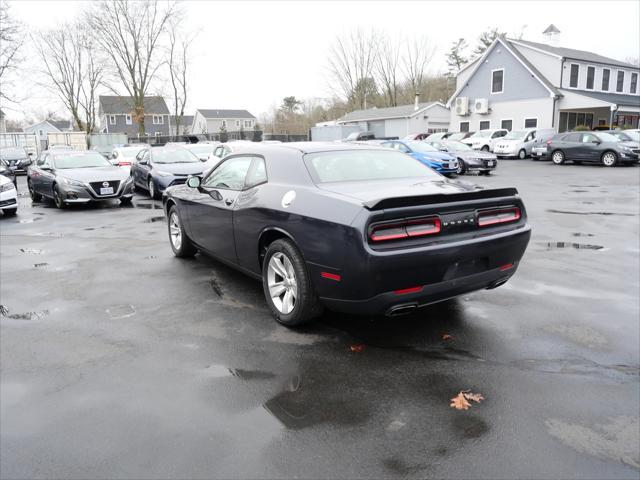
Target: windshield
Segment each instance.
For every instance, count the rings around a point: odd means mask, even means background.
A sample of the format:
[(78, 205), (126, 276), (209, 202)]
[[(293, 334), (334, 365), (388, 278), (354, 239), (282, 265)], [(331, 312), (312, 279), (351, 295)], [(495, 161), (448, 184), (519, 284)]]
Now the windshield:
[(182, 163), (191, 163), (200, 162), (200, 160), (193, 154), (183, 148), (159, 148), (157, 149), (152, 149), (153, 155), (153, 162), (159, 164)]
[(313, 178), (316, 183), (379, 180), (384, 180), (402, 178), (439, 178), (439, 175), (418, 161), (407, 155), (396, 151), (368, 150), (352, 150), (348, 151), (334, 151), (308, 154), (303, 158)]
[(191, 145), (184, 147), (187, 149), (191, 152), (197, 155), (200, 154), (211, 153), (215, 150), (216, 146), (217, 145), (210, 145), (204, 144), (206, 145)]
[(479, 131), (470, 136), (469, 138), (485, 138), (490, 136), (491, 135), (491, 131), (487, 130), (481, 130), (483, 131)]
[(123, 157), (128, 158), (135, 158), (139, 152), (147, 148), (145, 147), (140, 148), (138, 147), (124, 147), (126, 148), (121, 148), (117, 149), (117, 152), (121, 154)]
[(519, 139), (518, 140), (525, 138), (526, 136), (529, 132), (528, 130), (520, 130), (516, 131), (512, 131), (506, 134), (503, 138), (505, 140)]
[(453, 141), (445, 141), (444, 143), (447, 148), (452, 151), (468, 151), (473, 150), (470, 146), (461, 142)]
[(87, 152), (85, 153), (61, 153), (53, 155), (53, 163), (56, 169), (90, 168), (95, 167), (110, 167), (112, 166), (103, 156), (96, 152)]
[(448, 139), (453, 141), (457, 141), (462, 139), (465, 138), (466, 134), (465, 132), (459, 132), (461, 133), (456, 133), (449, 136)]
[(354, 132), (350, 134), (346, 137), (346, 140), (355, 140), (357, 139), (360, 132)]
[(631, 138), (632, 141), (640, 142), (640, 132), (636, 131), (625, 131), (624, 133)]
[(437, 152), (438, 150), (436, 148), (429, 144), (424, 142), (416, 141), (409, 141), (411, 142), (406, 142), (409, 147), (412, 150), (416, 152), (425, 153)]
[(618, 142), (621, 140), (612, 134), (599, 132), (597, 136), (604, 142)]
[(2, 148), (0, 151), (0, 158), (9, 159), (19, 159), (27, 157), (27, 152), (22, 148)]
[(628, 135), (626, 133), (620, 132), (611, 132), (611, 135), (616, 137), (619, 141), (632, 141), (632, 138)]

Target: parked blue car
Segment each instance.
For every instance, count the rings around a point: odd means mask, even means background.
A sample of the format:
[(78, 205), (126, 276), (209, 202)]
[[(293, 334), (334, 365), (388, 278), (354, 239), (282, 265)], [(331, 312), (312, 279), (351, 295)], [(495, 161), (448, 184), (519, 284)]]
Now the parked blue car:
[(382, 143), (382, 146), (398, 150), (411, 156), (427, 166), (440, 173), (446, 175), (455, 174), (458, 168), (458, 162), (456, 158), (446, 153), (441, 152), (430, 144), (420, 141), (409, 141), (400, 140), (396, 141), (389, 141)]
[(150, 198), (160, 198), (165, 189), (171, 186), (185, 183), (188, 175), (201, 175), (212, 167), (215, 163), (207, 161), (202, 161), (195, 155), (182, 147), (158, 147), (145, 149), (140, 152), (131, 166), (131, 174), (135, 186), (148, 190)]

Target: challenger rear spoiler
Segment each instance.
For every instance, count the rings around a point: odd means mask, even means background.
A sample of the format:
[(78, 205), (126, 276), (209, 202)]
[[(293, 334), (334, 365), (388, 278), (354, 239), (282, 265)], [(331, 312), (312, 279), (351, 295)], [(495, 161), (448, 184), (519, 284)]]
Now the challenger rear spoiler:
[(443, 194), (437, 194), (417, 196), (398, 197), (374, 200), (363, 203), (363, 206), (369, 210), (382, 210), (392, 208), (396, 208), (421, 205), (425, 205), (445, 203), (462, 202), (472, 200), (478, 200), (490, 198), (512, 197), (518, 194), (517, 188), (501, 188), (499, 189), (490, 189), (459, 193)]

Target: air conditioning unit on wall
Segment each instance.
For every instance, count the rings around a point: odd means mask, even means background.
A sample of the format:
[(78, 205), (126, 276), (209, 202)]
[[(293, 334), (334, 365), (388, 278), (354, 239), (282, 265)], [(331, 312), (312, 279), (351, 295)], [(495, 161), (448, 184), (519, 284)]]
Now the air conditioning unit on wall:
[(474, 112), (480, 114), (487, 114), (489, 111), (488, 99), (484, 98), (479, 98), (481, 99), (475, 99), (474, 104)]
[(469, 114), (469, 101), (468, 97), (457, 97), (455, 100), (455, 111), (457, 115), (461, 116), (465, 116)]

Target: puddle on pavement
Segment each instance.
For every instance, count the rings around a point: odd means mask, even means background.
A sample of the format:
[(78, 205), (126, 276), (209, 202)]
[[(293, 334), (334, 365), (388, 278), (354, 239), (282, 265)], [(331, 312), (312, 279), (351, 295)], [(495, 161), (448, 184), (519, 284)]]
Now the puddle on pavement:
[(20, 313), (11, 314), (9, 308), (3, 305), (0, 305), (0, 316), (11, 319), (18, 320), (41, 320), (49, 315), (49, 310), (36, 311), (32, 311)]
[(134, 208), (150, 209), (161, 210), (163, 209), (162, 205), (161, 205), (154, 203), (138, 203), (134, 202), (132, 204)]
[(594, 234), (578, 232), (574, 232), (573, 234), (572, 232), (572, 236), (577, 237), (591, 237), (595, 236)]
[(108, 308), (105, 311), (111, 319), (118, 319), (127, 318), (135, 315), (136, 311), (135, 307), (132, 305), (116, 305)]
[(156, 217), (151, 217), (145, 220), (144, 219), (144, 223), (150, 223), (163, 222), (165, 221), (165, 217), (163, 216), (154, 216)]
[(113, 227), (113, 225), (104, 225), (106, 226), (94, 227), (88, 227), (83, 229), (83, 230), (88, 231), (90, 231), (102, 229), (108, 229)]
[(585, 244), (576, 243), (568, 242), (540, 242), (541, 245), (546, 246), (546, 250), (565, 249), (575, 249), (596, 250), (606, 250), (605, 247), (599, 245)]
[(20, 248), (20, 251), (23, 253), (31, 254), (36, 255), (40, 255), (44, 253), (44, 250), (39, 249), (27, 248)]
[(143, 258), (147, 260), (159, 258), (155, 255), (150, 255)]
[(588, 190), (584, 190), (576, 189), (577, 190), (572, 190), (569, 192), (576, 193), (586, 193), (590, 192)]
[(49, 264), (45, 262), (41, 262), (43, 263), (35, 263), (33, 266), (37, 268), (40, 267), (48, 266)]
[(231, 375), (242, 380), (250, 381), (253, 380), (266, 380), (274, 378), (276, 374), (266, 371), (257, 370), (235, 369), (231, 369), (227, 369)]
[(575, 215), (591, 215), (614, 216), (636, 216), (636, 214), (629, 213), (611, 212), (588, 212), (570, 211), (564, 210), (548, 209), (545, 211), (552, 213), (568, 214)]
[(28, 218), (20, 219), (19, 222), (21, 224), (27, 224), (32, 223), (37, 221), (41, 221), (43, 219), (40, 217), (36, 217), (34, 218)]
[(489, 430), (489, 425), (479, 417), (466, 415), (468, 416), (457, 416), (453, 423), (456, 433), (460, 438), (467, 439), (476, 439), (486, 434)]
[(572, 184), (567, 185), (570, 187), (581, 188), (597, 188), (601, 186), (597, 185), (584, 185)]

